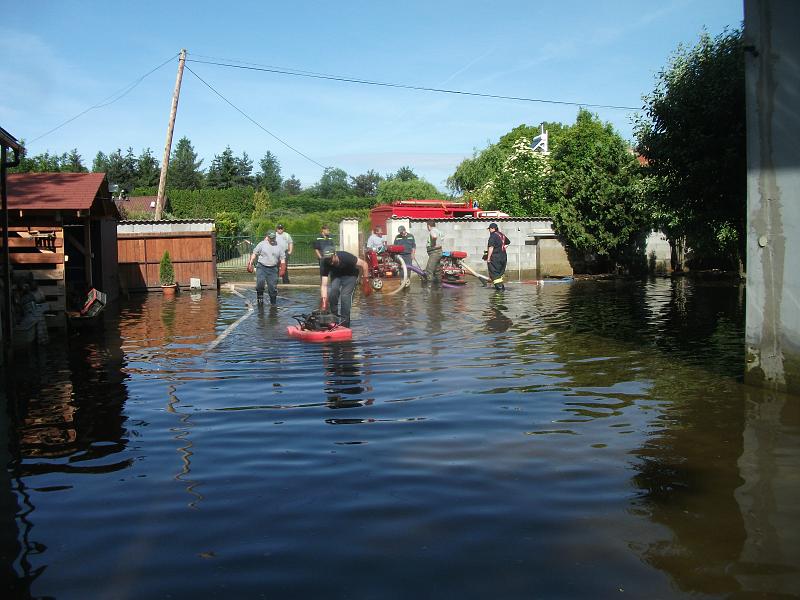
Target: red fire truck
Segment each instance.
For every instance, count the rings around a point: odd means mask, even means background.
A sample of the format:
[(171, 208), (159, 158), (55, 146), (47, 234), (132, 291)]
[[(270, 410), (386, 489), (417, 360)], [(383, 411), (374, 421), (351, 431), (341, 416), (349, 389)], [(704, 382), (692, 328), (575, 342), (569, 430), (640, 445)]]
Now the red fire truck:
[(411, 199), (409, 200), (396, 201), (386, 205), (380, 205), (373, 208), (370, 213), (371, 219), (371, 224), (373, 228), (380, 226), (383, 230), (387, 231), (386, 223), (389, 218), (430, 219), (438, 220), (463, 217), (484, 218), (507, 217), (508, 215), (499, 211), (482, 211), (477, 204), (469, 201), (451, 201), (432, 199)]

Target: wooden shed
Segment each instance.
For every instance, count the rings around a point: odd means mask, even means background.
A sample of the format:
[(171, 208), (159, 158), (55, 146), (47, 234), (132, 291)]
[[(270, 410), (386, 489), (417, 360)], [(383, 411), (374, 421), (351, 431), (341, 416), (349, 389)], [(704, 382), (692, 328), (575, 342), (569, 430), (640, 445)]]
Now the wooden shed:
[(30, 273), (44, 291), (50, 309), (48, 324), (61, 327), (66, 325), (66, 309), (80, 309), (89, 290), (95, 288), (106, 293), (109, 301), (116, 299), (119, 291), (116, 230), (119, 214), (112, 200), (104, 173), (21, 173), (8, 175), (9, 240), (10, 262), (15, 273)]
[(217, 286), (215, 221), (211, 220), (164, 220), (158, 221), (121, 221), (117, 228), (118, 251), (121, 287), (127, 291), (145, 291), (149, 289), (160, 289), (159, 266), (163, 253), (168, 251), (175, 270), (175, 282), (182, 287), (189, 287), (191, 279), (198, 279), (203, 288), (213, 288)]

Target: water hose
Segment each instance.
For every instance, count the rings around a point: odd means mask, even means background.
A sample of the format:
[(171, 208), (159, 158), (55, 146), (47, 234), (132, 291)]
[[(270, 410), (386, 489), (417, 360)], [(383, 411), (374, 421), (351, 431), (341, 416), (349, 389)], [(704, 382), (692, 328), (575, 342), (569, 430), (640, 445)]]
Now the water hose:
[(230, 291), (244, 300), (247, 311), (243, 315), (233, 323), (226, 328), (215, 340), (210, 343), (206, 350), (206, 352), (213, 350), (220, 343), (237, 327), (254, 312), (254, 308), (252, 304), (249, 300), (236, 290), (233, 284), (230, 284)]
[(491, 282), (490, 278), (486, 276), (480, 274), (476, 272), (465, 263), (462, 263), (462, 265), (465, 269), (466, 270), (474, 276), (478, 278), (487, 282)]

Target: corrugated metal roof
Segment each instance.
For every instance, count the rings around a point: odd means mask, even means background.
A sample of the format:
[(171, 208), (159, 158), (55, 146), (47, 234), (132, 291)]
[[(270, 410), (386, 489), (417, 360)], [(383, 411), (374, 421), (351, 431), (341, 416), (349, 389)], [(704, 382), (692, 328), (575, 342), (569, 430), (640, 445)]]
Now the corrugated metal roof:
[(212, 224), (216, 223), (214, 219), (171, 219), (167, 220), (158, 221), (152, 220), (123, 220), (118, 223), (122, 225), (157, 224), (168, 223), (183, 224), (206, 224), (204, 223)]
[(8, 209), (19, 210), (90, 210), (104, 185), (105, 173), (14, 173), (7, 176)]

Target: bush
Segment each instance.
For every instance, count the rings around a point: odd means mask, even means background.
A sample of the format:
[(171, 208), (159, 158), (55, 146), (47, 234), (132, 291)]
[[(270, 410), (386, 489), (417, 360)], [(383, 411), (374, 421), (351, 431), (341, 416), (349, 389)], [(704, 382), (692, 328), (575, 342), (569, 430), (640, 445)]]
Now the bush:
[(272, 213), (267, 217), (250, 220), (248, 230), (250, 234), (259, 238), (263, 238), (268, 230), (274, 230), (279, 222), (283, 224), (288, 232), (293, 235), (317, 235), (323, 223), (330, 226), (333, 233), (338, 231), (339, 222), (346, 218), (357, 218), (360, 223), (369, 222), (369, 210), (363, 209), (361, 210), (336, 210), (310, 214), (298, 215), (289, 218), (277, 217)]
[(381, 181), (378, 186), (377, 198), (378, 204), (388, 203), (399, 200), (418, 199), (446, 199), (448, 196), (439, 192), (437, 188), (432, 184), (422, 179), (414, 179), (406, 181), (397, 179)]
[[(232, 188), (216, 189), (206, 188), (194, 190), (174, 189), (168, 189), (166, 194), (171, 211), (177, 219), (194, 218), (214, 218), (217, 213), (227, 212), (248, 216), (252, 214), (255, 206), (254, 199), (255, 189), (251, 187), (234, 187)], [(156, 191), (152, 188), (135, 188), (133, 196), (150, 195), (155, 195)]]
[(174, 268), (168, 251), (165, 250), (160, 262), (159, 271), (160, 282), (162, 286), (170, 286), (175, 284), (175, 277)]

